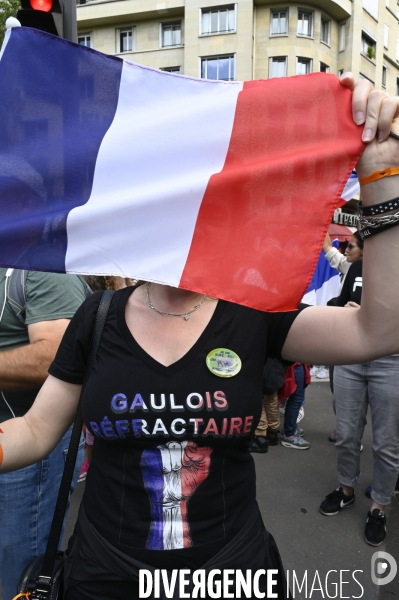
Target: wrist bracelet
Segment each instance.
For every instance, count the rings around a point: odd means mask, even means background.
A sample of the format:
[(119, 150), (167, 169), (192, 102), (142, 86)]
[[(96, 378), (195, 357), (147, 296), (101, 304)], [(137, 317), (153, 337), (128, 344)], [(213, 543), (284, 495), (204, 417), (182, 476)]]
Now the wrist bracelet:
[(359, 234), (363, 240), (376, 234), (387, 230), (399, 224), (399, 219), (398, 221), (378, 227), (366, 227), (363, 229), (359, 230)]
[(386, 177), (394, 176), (399, 174), (399, 167), (388, 167), (381, 170), (374, 171), (371, 175), (364, 178), (359, 179), (359, 185), (365, 185), (369, 183), (380, 179)]
[(399, 220), (399, 212), (395, 213), (396, 214), (383, 215), (367, 217), (359, 217), (359, 224), (361, 228), (366, 227), (379, 228), (391, 224), (396, 224)]
[(373, 216), (387, 212), (399, 207), (399, 197), (397, 197), (379, 204), (372, 205), (368, 206), (364, 206), (361, 201), (358, 204), (359, 217), (368, 216)]

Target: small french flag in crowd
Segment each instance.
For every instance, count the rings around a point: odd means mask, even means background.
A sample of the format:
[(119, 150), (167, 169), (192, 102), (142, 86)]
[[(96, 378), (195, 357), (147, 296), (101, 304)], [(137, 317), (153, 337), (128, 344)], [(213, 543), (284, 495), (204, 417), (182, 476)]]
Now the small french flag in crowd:
[(71, 273), (119, 275), (169, 284), (268, 311), (293, 310), (308, 287), (332, 212), (340, 205), (346, 183), (363, 149), (361, 130), (351, 119), (351, 92), (341, 86), (335, 76), (323, 73), (243, 83), (201, 80), (139, 66), (33, 29), (21, 27), (8, 30), (0, 56), (0, 262), (2, 266)]
[[(322, 251), (317, 262), (316, 268), (309, 286), (302, 300), (304, 303), (314, 305), (326, 305), (329, 300), (339, 295), (341, 281), (341, 277), (337, 269), (331, 267), (329, 262), (325, 259), (325, 253)], [(333, 240), (332, 243), (333, 247), (339, 248), (339, 240)]]

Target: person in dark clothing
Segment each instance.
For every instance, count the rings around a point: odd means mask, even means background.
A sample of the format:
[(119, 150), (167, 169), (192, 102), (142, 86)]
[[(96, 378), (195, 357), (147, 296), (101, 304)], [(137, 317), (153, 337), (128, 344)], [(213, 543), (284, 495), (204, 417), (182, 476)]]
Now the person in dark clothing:
[(285, 377), (285, 368), (282, 362), (277, 359), (268, 358), (263, 371), (263, 394), (262, 411), (260, 420), (254, 434), (249, 442), (249, 451), (257, 453), (267, 453), (269, 445), (274, 446), (278, 445), (278, 434), (280, 431), (280, 420), (278, 390), (284, 385)]

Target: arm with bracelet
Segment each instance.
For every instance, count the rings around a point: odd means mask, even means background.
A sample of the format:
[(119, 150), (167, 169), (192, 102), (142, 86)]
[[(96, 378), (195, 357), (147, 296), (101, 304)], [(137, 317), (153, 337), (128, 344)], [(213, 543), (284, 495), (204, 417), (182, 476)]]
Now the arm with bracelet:
[[(399, 263), (398, 259), (399, 237), (398, 218), (399, 207), (395, 206), (399, 193), (399, 98), (388, 96), (385, 92), (373, 90), (369, 82), (362, 80), (355, 85), (351, 74), (343, 74), (341, 82), (353, 90), (352, 108), (354, 121), (363, 128), (362, 138), (365, 143), (365, 150), (356, 166), (361, 188), (362, 199), (360, 221), (364, 239), (363, 282), (362, 307), (347, 312), (338, 307), (311, 307), (301, 313), (291, 327), (283, 349), (283, 358), (312, 363), (341, 364), (361, 363), (398, 352), (399, 308), (397, 300), (399, 292)], [(374, 220), (371, 228), (363, 219)], [(329, 339), (329, 348), (325, 347), (322, 340)]]

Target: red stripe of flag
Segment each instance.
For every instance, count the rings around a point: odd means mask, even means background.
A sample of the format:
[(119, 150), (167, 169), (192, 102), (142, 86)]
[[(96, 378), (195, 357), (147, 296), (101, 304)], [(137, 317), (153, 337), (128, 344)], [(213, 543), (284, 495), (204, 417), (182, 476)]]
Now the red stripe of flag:
[(361, 138), (361, 128), (354, 124), (351, 114), (351, 93), (341, 85), (335, 76), (319, 73), (306, 76), (247, 82), (239, 95), (230, 143), (224, 167), (221, 172), (212, 176), (208, 184), (199, 213), (190, 250), (179, 287), (205, 292), (211, 291), (214, 296), (269, 311), (293, 310), (309, 285), (331, 216), (337, 206), (346, 181), (364, 148)]

